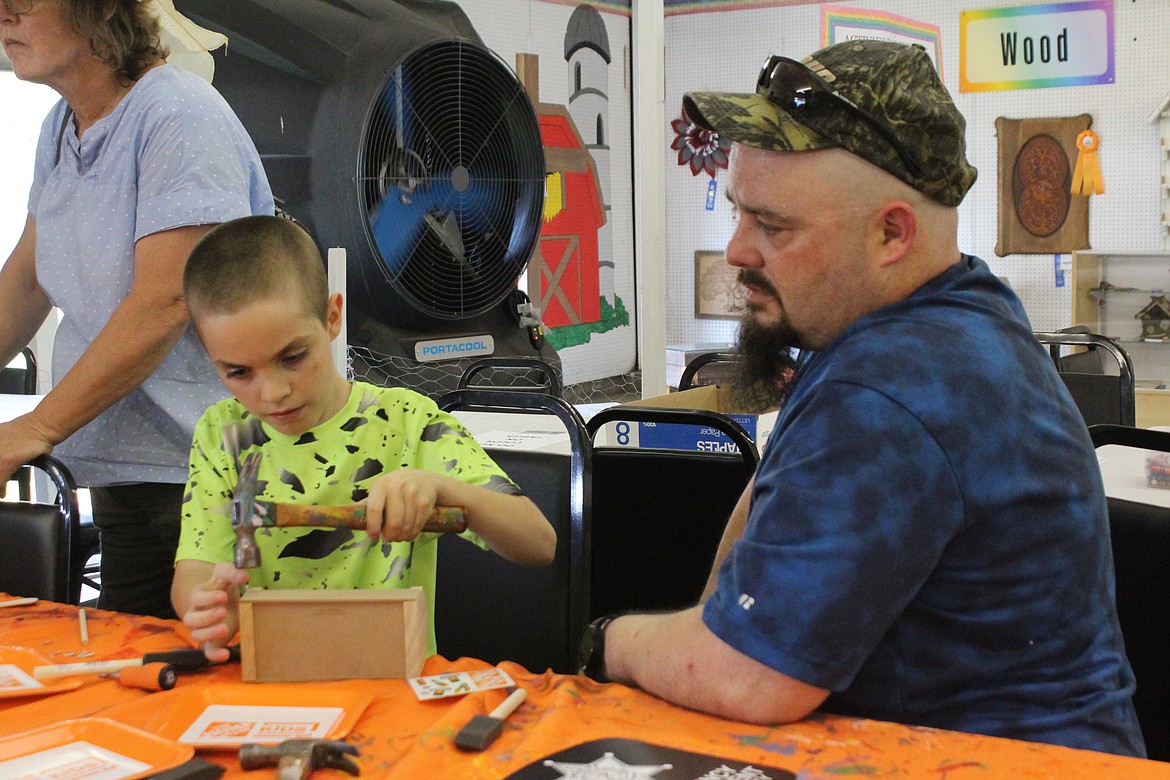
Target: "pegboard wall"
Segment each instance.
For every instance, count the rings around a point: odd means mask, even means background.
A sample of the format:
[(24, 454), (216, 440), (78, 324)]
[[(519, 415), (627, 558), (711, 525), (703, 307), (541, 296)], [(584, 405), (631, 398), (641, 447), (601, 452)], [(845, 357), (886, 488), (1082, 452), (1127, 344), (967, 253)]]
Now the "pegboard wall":
[[(1167, 248), (1162, 218), (1161, 161), (1158, 126), (1148, 121), (1170, 93), (1170, 0), (1114, 0), (1115, 41), (1115, 83), (1104, 85), (971, 93), (959, 93), (959, 25), (960, 11), (1026, 5), (1024, 0), (962, 3), (931, 0), (854, 0), (849, 7), (878, 10), (940, 27), (944, 81), (967, 120), (968, 158), (979, 170), (978, 180), (960, 207), (959, 248), (983, 258), (1021, 297), (1035, 330), (1052, 330), (1071, 324), (1069, 281), (1057, 286), (1054, 256), (1018, 255), (995, 257), (997, 230), (997, 146), (995, 118), (1063, 117), (1089, 113), (1100, 138), (1100, 161), (1106, 192), (1089, 200), (1090, 244), (1095, 251), (1162, 251)], [(772, 52), (800, 58), (821, 47), (820, 5), (806, 4), (678, 15), (666, 18), (666, 127), (679, 115), (682, 93), (695, 90), (752, 91), (761, 62)], [(705, 208), (708, 179), (676, 164), (675, 152), (668, 150), (667, 181), (668, 343), (697, 343), (733, 340), (736, 323), (694, 318), (693, 267), (695, 250), (721, 250), (734, 228), (723, 192), (727, 174), (723, 169), (717, 178), (719, 191), (713, 211)]]

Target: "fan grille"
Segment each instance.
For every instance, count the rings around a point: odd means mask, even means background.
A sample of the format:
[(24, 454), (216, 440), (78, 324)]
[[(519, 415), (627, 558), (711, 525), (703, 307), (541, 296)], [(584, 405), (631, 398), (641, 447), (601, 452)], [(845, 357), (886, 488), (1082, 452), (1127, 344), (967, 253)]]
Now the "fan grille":
[(379, 257), (362, 274), (378, 274), (412, 305), (428, 315), (445, 320), (464, 319), (484, 312), (502, 300), (514, 287), (538, 241), (545, 175), (539, 126), (526, 93), (508, 66), (489, 50), (466, 40), (450, 39), (429, 44), (412, 52), (387, 76), (367, 120), (360, 157), (359, 185), (367, 226)]

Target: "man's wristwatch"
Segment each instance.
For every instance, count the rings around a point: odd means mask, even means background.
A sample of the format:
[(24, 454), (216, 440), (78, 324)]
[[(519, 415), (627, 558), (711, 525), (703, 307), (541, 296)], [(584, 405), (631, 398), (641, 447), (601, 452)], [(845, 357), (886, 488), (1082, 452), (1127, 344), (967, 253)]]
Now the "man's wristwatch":
[(582, 638), (579, 651), (579, 673), (598, 682), (607, 683), (611, 681), (608, 676), (605, 663), (605, 633), (610, 623), (618, 616), (614, 614), (597, 618), (591, 622), (584, 632)]

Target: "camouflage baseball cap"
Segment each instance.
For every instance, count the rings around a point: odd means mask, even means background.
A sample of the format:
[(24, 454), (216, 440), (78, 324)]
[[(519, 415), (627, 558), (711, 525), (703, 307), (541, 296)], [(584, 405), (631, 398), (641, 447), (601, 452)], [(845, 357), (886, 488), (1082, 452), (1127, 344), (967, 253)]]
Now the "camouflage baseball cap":
[(945, 206), (957, 206), (976, 179), (977, 172), (965, 157), (965, 121), (940, 80), (932, 61), (921, 46), (859, 39), (826, 47), (799, 62), (772, 56), (761, 73), (756, 93), (695, 92), (684, 95), (683, 109), (693, 122), (739, 143), (761, 149), (796, 151), (841, 147), (879, 167)]

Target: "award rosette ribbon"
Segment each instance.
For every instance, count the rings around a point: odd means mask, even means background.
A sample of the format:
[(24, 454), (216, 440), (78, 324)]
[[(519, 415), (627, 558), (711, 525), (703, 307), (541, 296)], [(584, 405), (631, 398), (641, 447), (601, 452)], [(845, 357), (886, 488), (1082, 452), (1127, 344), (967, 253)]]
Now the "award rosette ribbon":
[(1078, 154), (1070, 190), (1073, 195), (1081, 195), (1102, 194), (1104, 190), (1103, 178), (1100, 169), (1097, 152), (1099, 145), (1099, 138), (1097, 134), (1089, 129), (1079, 133), (1076, 143)]

